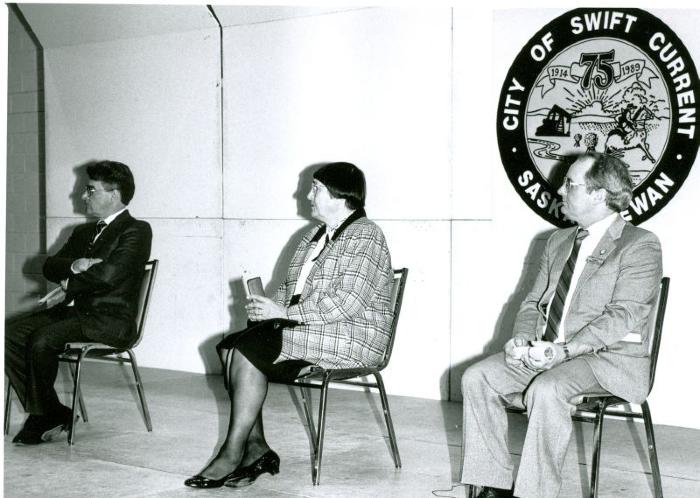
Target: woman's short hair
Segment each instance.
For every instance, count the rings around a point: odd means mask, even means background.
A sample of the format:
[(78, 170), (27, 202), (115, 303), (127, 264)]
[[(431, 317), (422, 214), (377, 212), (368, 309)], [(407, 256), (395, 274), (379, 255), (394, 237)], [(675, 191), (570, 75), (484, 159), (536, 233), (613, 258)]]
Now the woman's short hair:
[(350, 163), (344, 162), (333, 162), (325, 165), (316, 170), (312, 177), (322, 183), (328, 190), (332, 197), (344, 199), (347, 207), (352, 210), (363, 208), (365, 204), (366, 190), (365, 178), (363, 172), (356, 166)]
[(593, 163), (585, 175), (586, 186), (589, 192), (593, 190), (602, 189), (606, 190), (606, 205), (614, 211), (619, 212), (626, 210), (631, 201), (633, 193), (633, 184), (629, 172), (629, 166), (619, 158), (608, 154), (595, 152), (587, 152), (578, 157), (581, 158), (593, 158)]
[(111, 185), (120, 192), (120, 197), (123, 204), (127, 206), (133, 197), (135, 190), (135, 185), (133, 176), (128, 166), (122, 163), (114, 161), (106, 160), (92, 163), (87, 166), (87, 174), (90, 179), (96, 181), (100, 181)]

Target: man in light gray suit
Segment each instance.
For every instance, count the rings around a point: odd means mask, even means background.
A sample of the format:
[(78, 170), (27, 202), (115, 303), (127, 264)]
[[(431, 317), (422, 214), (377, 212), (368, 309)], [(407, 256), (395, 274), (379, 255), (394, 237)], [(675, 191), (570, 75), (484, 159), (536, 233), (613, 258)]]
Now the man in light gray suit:
[[(559, 191), (563, 199), (562, 211), (579, 226), (555, 231), (547, 241), (537, 277), (517, 314), (512, 338), (505, 345), (504, 352), (493, 355), (468, 368), (462, 377), (463, 409), (463, 461), (461, 482), (482, 487), (479, 498), (511, 497), (536, 498), (557, 497), (561, 486), (561, 472), (572, 432), (572, 398), (583, 393), (610, 393), (637, 404), (647, 397), (649, 386), (649, 336), (651, 316), (662, 276), (661, 249), (657, 236), (625, 221), (618, 213), (628, 207), (633, 192), (627, 166), (617, 158), (599, 153), (584, 153), (573, 162)], [(507, 417), (503, 403), (527, 407), (529, 420), (519, 468), (513, 490), (513, 465), (507, 445)]]

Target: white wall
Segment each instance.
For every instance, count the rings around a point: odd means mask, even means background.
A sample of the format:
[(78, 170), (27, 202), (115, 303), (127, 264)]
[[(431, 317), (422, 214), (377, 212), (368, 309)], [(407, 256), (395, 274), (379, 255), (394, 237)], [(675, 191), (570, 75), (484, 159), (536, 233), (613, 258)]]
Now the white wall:
[(130, 165), (136, 180), (136, 194), (129, 207), (132, 214), (151, 223), (153, 230), (152, 257), (161, 260), (147, 333), (138, 349), (141, 363), (147, 366), (203, 372), (206, 364), (213, 364), (213, 350), (203, 346), (227, 330), (225, 299), (221, 289), (223, 224), (221, 218), (220, 68), (218, 27), (209, 29), (49, 48), (45, 49), (47, 149), (47, 228), (50, 247), (64, 228), (82, 222), (82, 207), (73, 201), (84, 183), (74, 173), (75, 168), (93, 159), (113, 159)]
[[(299, 175), (307, 166), (324, 161), (350, 161), (362, 167), (368, 179), (367, 212), (385, 231), (395, 267), (409, 267), (410, 272), (396, 348), (386, 375), (392, 393), (440, 398), (440, 379), (449, 360), (450, 278), (450, 78), (451, 10), (447, 8), (422, 10), (368, 9), (260, 24), (224, 28), (224, 214), (226, 219), (253, 219), (256, 232), (227, 221), (224, 255), (232, 272), (226, 275), (235, 279), (246, 264), (277, 285), (285, 273), (279, 266), (274, 273), (280, 250), (303, 223), (290, 223), (286, 220), (298, 220)], [(426, 303), (431, 302), (432, 314), (424, 313)], [(254, 246), (266, 246), (262, 253), (253, 251)], [(446, 378), (441, 389), (446, 395)], [(310, 187), (307, 173), (305, 187)]]
[[(465, 365), (486, 352), (498, 350), (509, 335), (515, 310), (526, 289), (549, 225), (523, 204), (505, 176), (495, 141), (496, 106), (502, 81), (517, 52), (538, 29), (562, 12), (558, 10), (494, 11), (486, 9), (356, 9), (263, 22), (223, 22), (223, 102), (219, 102), (218, 28), (46, 48), (46, 92), (49, 243), (65, 226), (79, 221), (68, 196), (76, 184), (71, 168), (93, 158), (115, 158), (133, 166), (138, 188), (131, 210), (154, 226), (154, 255), (162, 261), (147, 337), (139, 351), (142, 365), (197, 371), (213, 368), (210, 344), (227, 329), (242, 324), (239, 278), (243, 269), (262, 275), (270, 290), (280, 281), (294, 239), (307, 224), (297, 190), (312, 164), (341, 159), (355, 162), (366, 171), (369, 186), (368, 213), (385, 229), (395, 267), (407, 266), (410, 272), (395, 351), (385, 379), (390, 393), (434, 398), (459, 397), (459, 378)], [(699, 401), (676, 398), (675, 386), (685, 383), (699, 340), (693, 330), (692, 299), (699, 276), (689, 226), (700, 184), (697, 166), (670, 205), (644, 226), (659, 233), (665, 250), (665, 273), (673, 278), (656, 389), (651, 398), (656, 422), (700, 428), (688, 407)], [(699, 11), (651, 11), (677, 32), (696, 60), (700, 62), (700, 38), (694, 33)], [(216, 7), (221, 19), (241, 15), (241, 8)]]
[[(688, 396), (688, 388), (698, 377), (698, 353), (700, 349), (700, 339), (695, 308), (698, 304), (698, 283), (700, 279), (700, 267), (697, 254), (700, 242), (698, 234), (698, 201), (700, 197), (700, 161), (696, 160), (694, 167), (680, 190), (665, 209), (645, 223), (644, 227), (656, 233), (662, 241), (664, 273), (671, 278), (670, 292), (659, 361), (654, 389), (650, 398), (654, 411), (655, 422), (688, 427), (700, 428), (700, 422), (696, 414), (700, 409), (700, 400), (695, 396)], [(694, 60), (696, 69), (700, 66), (700, 36), (697, 31), (700, 20), (700, 10), (688, 11), (661, 10), (657, 14), (682, 40)], [(695, 87), (696, 103), (700, 97)]]
[[(473, 143), (490, 143), (488, 150), (475, 149), (471, 160), (490, 165), (493, 176), (493, 216), (489, 222), (475, 230), (473, 224), (458, 223), (454, 240), (453, 296), (454, 312), (462, 318), (453, 317), (452, 340), (452, 357), (454, 372), (451, 389), (454, 399), (459, 395), (459, 377), (465, 363), (473, 361), (485, 347), (488, 351), (504, 343), (509, 331), (496, 326), (512, 325), (512, 316), (525, 289), (521, 285), (533, 277), (537, 262), (532, 253), (540, 254), (544, 235), (553, 228), (525, 206), (512, 188), (501, 164), (495, 141), (495, 118), (500, 89), (507, 71), (519, 51), (540, 28), (565, 11), (560, 9), (497, 11), (493, 13), (492, 75), (478, 83), (469, 94), (489, 96), (488, 104), (471, 109), (471, 115), (488, 117), (491, 125), (484, 135), (476, 135)], [(697, 261), (697, 200), (700, 195), (700, 168), (697, 162), (679, 192), (661, 212), (641, 226), (659, 235), (663, 248), (664, 273), (672, 279), (655, 386), (650, 398), (656, 423), (700, 428), (696, 413), (700, 403), (696, 396), (686, 396), (688, 382), (692, 383), (697, 376), (695, 365), (700, 343), (694, 310), (700, 271)], [(700, 11), (648, 10), (671, 28), (684, 43), (697, 66), (700, 62), (700, 38), (697, 33)], [(477, 20), (471, 15), (465, 15), (463, 25), (455, 21), (455, 40), (462, 26), (466, 29)], [(463, 309), (469, 307), (473, 312), (464, 317)], [(498, 337), (496, 344), (489, 342), (494, 336)]]

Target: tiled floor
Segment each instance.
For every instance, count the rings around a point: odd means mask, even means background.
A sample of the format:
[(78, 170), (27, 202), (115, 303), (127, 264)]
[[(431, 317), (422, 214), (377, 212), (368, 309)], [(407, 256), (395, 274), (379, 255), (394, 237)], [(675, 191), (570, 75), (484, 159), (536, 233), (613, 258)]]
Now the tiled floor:
[[(84, 372), (84, 392), (90, 423), (78, 423), (75, 446), (69, 447), (63, 439), (35, 447), (16, 447), (10, 442), (25, 416), (14, 402), (10, 435), (5, 437), (4, 493), (6, 497), (228, 496), (263, 497), (424, 497), (439, 496), (465, 496), (464, 486), (448, 491), (459, 478), (461, 404), (402, 397), (389, 397), (404, 468), (395, 471), (386, 436), (380, 402), (376, 394), (331, 390), (320, 487), (311, 484), (309, 442), (296, 390), (272, 384), (264, 412), (267, 439), (281, 457), (281, 472), (275, 476), (264, 475), (249, 489), (196, 490), (182, 486), (183, 480), (201, 469), (223, 437), (228, 418), (228, 403), (220, 377), (142, 368), (154, 429), (148, 434), (137, 406), (136, 390), (129, 386), (129, 371), (116, 366), (88, 364)], [(652, 497), (651, 480), (647, 462), (645, 436), (640, 424), (609, 420), (605, 426), (600, 497)], [(700, 431), (657, 425), (656, 432), (665, 497), (700, 498)], [(577, 424), (575, 443), (571, 445), (565, 468), (565, 481), (561, 497), (587, 497), (592, 424)], [(525, 427), (524, 416), (511, 415), (511, 444), (516, 461)], [(68, 393), (68, 378), (63, 375), (64, 392)]]

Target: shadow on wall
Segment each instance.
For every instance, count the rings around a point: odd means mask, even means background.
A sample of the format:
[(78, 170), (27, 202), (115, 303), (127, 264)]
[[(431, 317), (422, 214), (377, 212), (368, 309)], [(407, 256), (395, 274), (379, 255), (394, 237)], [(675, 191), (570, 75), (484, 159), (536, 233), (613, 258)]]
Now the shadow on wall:
[(80, 225), (88, 221), (88, 218), (85, 211), (85, 204), (82, 198), (83, 193), (88, 180), (87, 169), (88, 165), (93, 164), (97, 160), (92, 160), (84, 163), (73, 168), (75, 179), (72, 190), (68, 195), (72, 205), (72, 212), (77, 215), (84, 216), (85, 220), (63, 227), (47, 252), (47, 255), (52, 255), (57, 253), (65, 244), (75, 228)]
[[(311, 208), (307, 195), (311, 188), (314, 171), (326, 163), (313, 164), (304, 168), (299, 174), (297, 186), (292, 196), (296, 201), (297, 207), (296, 214), (300, 217), (308, 220), (307, 224), (293, 233), (283, 247), (273, 269), (271, 278), (265, 287), (266, 296), (273, 298), (276, 291), (286, 278), (289, 265), (296, 249), (306, 233), (319, 223), (311, 218)], [(245, 329), (247, 325), (247, 315), (245, 311), (246, 297), (243, 279), (237, 278), (229, 281), (229, 287), (231, 298), (228, 307), (230, 318), (230, 325), (229, 329), (218, 334), (213, 335), (199, 345), (200, 356), (205, 366), (205, 372), (221, 373), (221, 366), (216, 355), (212, 354), (217, 343), (228, 333)], [(219, 381), (215, 378), (214, 383)]]
[[(521, 303), (532, 287), (538, 272), (540, 259), (543, 253), (547, 239), (557, 229), (553, 229), (538, 233), (531, 242), (523, 262), (523, 268), (518, 282), (514, 291), (504, 304), (494, 327), (493, 337), (484, 347), (481, 353), (460, 363), (453, 365), (442, 374), (439, 385), (450, 385), (455, 382), (459, 386), (463, 372), (470, 366), (491, 355), (502, 351), (505, 344), (511, 337), (515, 319)], [(454, 417), (450, 417), (450, 410), (443, 409), (443, 421), (446, 431), (454, 430), (456, 425)], [(452, 473), (459, 480), (461, 461), (459, 461), (453, 466)], [(450, 401), (460, 401), (453, 398), (449, 392)], [(458, 427), (461, 432), (461, 419)], [(455, 391), (451, 387), (450, 391)]]
[[(73, 223), (62, 228), (54, 240), (48, 248), (40, 253), (30, 257), (24, 262), (22, 270), (27, 278), (33, 278), (45, 285), (46, 281), (43, 275), (43, 265), (47, 256), (56, 254), (66, 243), (75, 228), (87, 220), (82, 220), (79, 222)], [(88, 179), (86, 171), (88, 165), (95, 161), (89, 161), (72, 169), (75, 176), (75, 180), (73, 188), (68, 197), (71, 201), (72, 205), (72, 213), (80, 215), (85, 215), (85, 206), (81, 197)], [(38, 304), (27, 311), (31, 313), (39, 310), (42, 307)], [(49, 283), (47, 291), (57, 286), (53, 283)], [(36, 301), (37, 296), (29, 296), (26, 298)], [(44, 239), (46, 236), (46, 231), (44, 227)], [(6, 318), (15, 318), (14, 315)]]
[(450, 367), (442, 376), (449, 376), (453, 381), (458, 381), (466, 368), (491, 354), (502, 351), (504, 345), (511, 337), (516, 315), (523, 300), (532, 287), (538, 272), (540, 259), (544, 251), (546, 241), (556, 229), (552, 229), (537, 234), (530, 243), (527, 253), (523, 261), (523, 268), (518, 282), (515, 289), (503, 306), (495, 325), (492, 339), (484, 345), (482, 353)]
[[(523, 268), (515, 290), (503, 306), (495, 325), (492, 339), (484, 346), (482, 353), (450, 367), (441, 377), (441, 386), (450, 386), (447, 399), (452, 401), (452, 383), (460, 381), (463, 372), (469, 366), (494, 353), (502, 351), (504, 344), (511, 338), (516, 316), (519, 308), (526, 295), (531, 289), (538, 272), (540, 262), (547, 240), (557, 228), (552, 229), (536, 234), (530, 244), (523, 262)], [(553, 167), (550, 173), (549, 182), (554, 186), (563, 184), (570, 165), (578, 158), (577, 153), (562, 157)]]
[[(288, 266), (296, 249), (306, 232), (317, 224), (311, 218), (311, 209), (306, 196), (311, 187), (313, 172), (324, 163), (309, 166), (300, 171), (297, 187), (292, 196), (297, 200), (297, 215), (310, 221), (305, 226), (294, 232), (282, 249), (273, 269), (271, 280), (266, 284), (265, 291), (267, 296), (272, 297), (279, 286), (286, 278)], [(217, 343), (228, 333), (242, 330), (246, 327), (247, 317), (244, 307), (246, 302), (246, 296), (242, 279), (234, 279), (229, 281), (229, 287), (231, 294), (231, 300), (228, 307), (230, 315), (230, 329), (211, 336), (200, 344), (199, 349), (200, 356), (205, 366), (205, 372), (221, 374), (222, 368), (218, 355), (214, 353)], [(228, 403), (218, 403), (219, 415), (219, 426), (218, 431), (220, 435), (225, 434), (228, 424), (228, 416), (229, 408)], [(209, 375), (206, 378), (208, 387), (217, 399), (222, 399), (221, 395), (223, 383), (219, 376)]]
[[(493, 354), (501, 352), (506, 342), (512, 337), (512, 333), (517, 314), (521, 304), (533, 285), (538, 273), (541, 259), (548, 239), (558, 228), (554, 228), (538, 233), (531, 241), (523, 262), (523, 268), (515, 290), (504, 304), (494, 327), (494, 332), (491, 340), (484, 347), (481, 353), (460, 363), (453, 365), (442, 374), (440, 381), (441, 386), (448, 385), (448, 399), (452, 401), (459, 401), (452, 396), (454, 383), (461, 393), (461, 378), (463, 373), (468, 367)], [(551, 170), (549, 180), (552, 186), (557, 186), (563, 183), (570, 165), (575, 161), (577, 155), (570, 155), (562, 158)], [(443, 421), (446, 431), (457, 429), (461, 430), (462, 423), (455, 424), (454, 416), (450, 417), (450, 410), (443, 409)], [(456, 480), (460, 480), (461, 460), (456, 463), (453, 462), (452, 473)]]
[(91, 160), (81, 165), (74, 167), (73, 170), (75, 176), (75, 180), (73, 188), (71, 192), (68, 196), (71, 201), (73, 213), (79, 215), (85, 215), (85, 204), (82, 198), (83, 193), (88, 181), (87, 168), (90, 165), (99, 161)]

